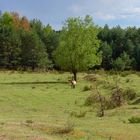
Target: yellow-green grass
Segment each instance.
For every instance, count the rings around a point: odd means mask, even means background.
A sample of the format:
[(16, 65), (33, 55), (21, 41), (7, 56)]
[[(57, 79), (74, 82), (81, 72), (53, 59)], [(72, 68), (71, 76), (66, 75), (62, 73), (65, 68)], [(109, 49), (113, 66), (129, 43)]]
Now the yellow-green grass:
[[(91, 107), (84, 106), (85, 99), (94, 91), (91, 90), (87, 91), (83, 91), (84, 86), (90, 85), (94, 86), (96, 82), (90, 82), (85, 80), (84, 77), (88, 74), (84, 73), (78, 74), (78, 82), (76, 88), (73, 90), (67, 80), (72, 76), (68, 73), (29, 73), (25, 72), (23, 73), (7, 71), (5, 72), (0, 72), (0, 139), (13, 140), (79, 140), (140, 140), (139, 130), (140, 132), (140, 124), (130, 124), (127, 120), (133, 116), (140, 116), (140, 105), (123, 105), (122, 107), (111, 110), (105, 111), (105, 117), (100, 118), (95, 114), (97, 114), (96, 110)], [(131, 74), (124, 77), (120, 77), (120, 81), (119, 83), (122, 88), (133, 88), (140, 96), (140, 77), (136, 74)], [(111, 92), (111, 88), (106, 87), (106, 81), (110, 82), (110, 84), (114, 84), (113, 75), (107, 75), (103, 73), (98, 75), (99, 79), (99, 88), (102, 94), (108, 96)], [(64, 129), (68, 124), (74, 124), (74, 131), (66, 134), (56, 133), (54, 132), (60, 129)], [(86, 115), (83, 117), (77, 117), (70, 115), (74, 112), (78, 114), (78, 113), (86, 111)]]

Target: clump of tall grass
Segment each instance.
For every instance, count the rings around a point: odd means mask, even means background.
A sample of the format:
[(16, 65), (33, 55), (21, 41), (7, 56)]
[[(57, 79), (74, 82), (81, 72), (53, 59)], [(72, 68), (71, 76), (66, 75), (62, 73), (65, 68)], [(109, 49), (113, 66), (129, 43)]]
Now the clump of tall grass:
[(92, 86), (90, 85), (91, 86), (85, 85), (83, 89), (83, 91), (88, 91), (92, 89)]
[(137, 116), (133, 117), (132, 117), (127, 120), (131, 123), (140, 123), (140, 117), (135, 117)]
[(70, 115), (76, 117), (77, 118), (81, 118), (86, 116), (87, 111), (83, 111), (75, 112), (74, 111), (70, 113)]
[(74, 125), (75, 127), (74, 123), (73, 123), (69, 121), (68, 121), (62, 126), (53, 128), (52, 133), (53, 134), (68, 134), (74, 131)]

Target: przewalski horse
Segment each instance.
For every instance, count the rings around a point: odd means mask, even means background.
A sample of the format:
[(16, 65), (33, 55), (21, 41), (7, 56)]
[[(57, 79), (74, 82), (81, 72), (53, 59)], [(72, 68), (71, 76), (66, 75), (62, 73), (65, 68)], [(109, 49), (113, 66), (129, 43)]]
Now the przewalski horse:
[(76, 88), (75, 87), (77, 83), (72, 77), (72, 80), (69, 80), (70, 83), (72, 88)]

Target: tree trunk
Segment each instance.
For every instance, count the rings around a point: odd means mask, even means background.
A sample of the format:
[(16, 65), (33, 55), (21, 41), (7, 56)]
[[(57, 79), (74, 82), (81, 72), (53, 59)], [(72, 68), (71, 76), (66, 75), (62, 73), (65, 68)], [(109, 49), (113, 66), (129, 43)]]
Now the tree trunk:
[(76, 80), (77, 82), (77, 72), (73, 72), (75, 82)]

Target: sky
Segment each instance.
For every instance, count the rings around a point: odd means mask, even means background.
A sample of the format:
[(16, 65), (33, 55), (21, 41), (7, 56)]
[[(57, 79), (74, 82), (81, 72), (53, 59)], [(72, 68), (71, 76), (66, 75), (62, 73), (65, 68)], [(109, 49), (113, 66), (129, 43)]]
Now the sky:
[(50, 24), (55, 30), (60, 30), (65, 20), (69, 17), (84, 17), (88, 15), (92, 16), (93, 18), (94, 23), (100, 25), (98, 26), (103, 26), (107, 24), (111, 27), (119, 25), (124, 28), (130, 26), (135, 26), (140, 27), (140, 0), (0, 0), (0, 10), (3, 12), (7, 11), (10, 12), (18, 12), (21, 16), (25, 16), (31, 20), (32, 19), (37, 19), (41, 20), (44, 25)]

